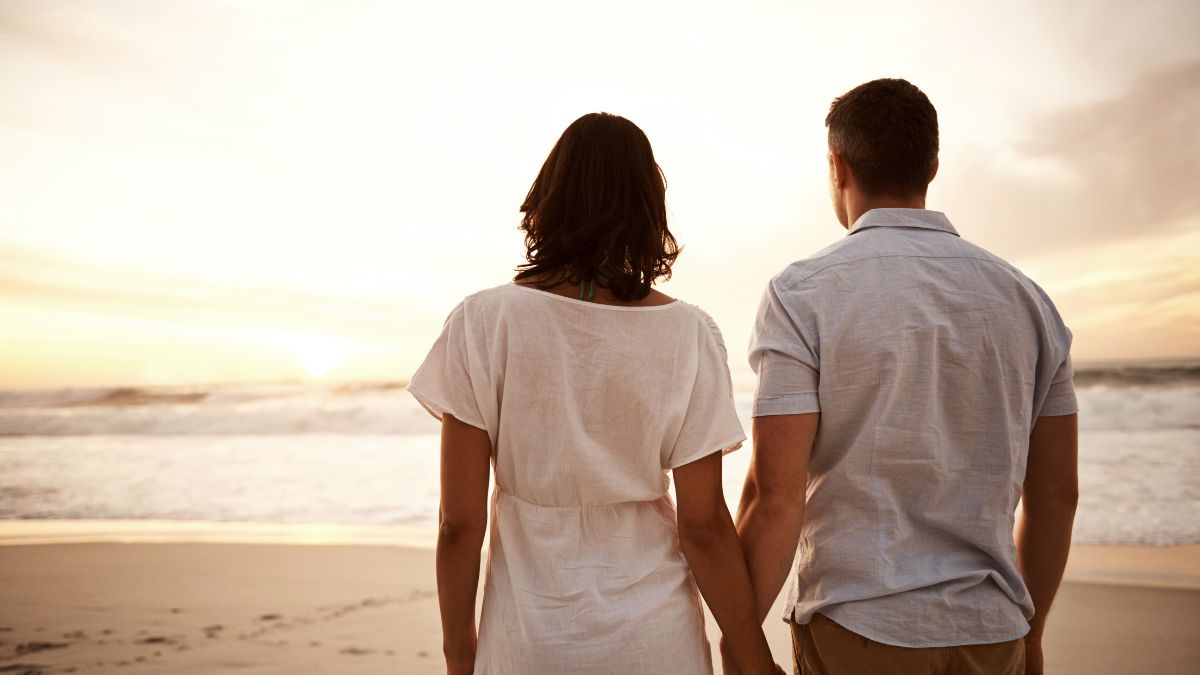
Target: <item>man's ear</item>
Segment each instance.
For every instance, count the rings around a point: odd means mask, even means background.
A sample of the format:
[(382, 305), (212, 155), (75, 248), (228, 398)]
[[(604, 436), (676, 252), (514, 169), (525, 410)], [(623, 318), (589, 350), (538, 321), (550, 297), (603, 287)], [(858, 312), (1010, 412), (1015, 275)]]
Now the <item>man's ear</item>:
[(935, 157), (934, 163), (931, 172), (929, 176), (928, 182), (932, 182), (936, 176), (940, 165), (939, 158)]
[(836, 152), (830, 150), (829, 157), (831, 169), (831, 174), (834, 186), (839, 189), (845, 188), (849, 177), (849, 169), (843, 157)]

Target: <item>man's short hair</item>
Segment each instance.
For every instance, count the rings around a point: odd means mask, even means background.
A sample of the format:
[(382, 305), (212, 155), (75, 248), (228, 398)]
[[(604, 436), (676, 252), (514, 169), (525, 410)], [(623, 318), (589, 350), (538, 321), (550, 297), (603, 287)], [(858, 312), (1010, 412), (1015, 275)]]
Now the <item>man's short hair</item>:
[(935, 166), (939, 149), (937, 112), (921, 89), (902, 79), (878, 79), (858, 86), (833, 100), (826, 121), (830, 148), (844, 159), (862, 190), (869, 195), (901, 197), (925, 194)]

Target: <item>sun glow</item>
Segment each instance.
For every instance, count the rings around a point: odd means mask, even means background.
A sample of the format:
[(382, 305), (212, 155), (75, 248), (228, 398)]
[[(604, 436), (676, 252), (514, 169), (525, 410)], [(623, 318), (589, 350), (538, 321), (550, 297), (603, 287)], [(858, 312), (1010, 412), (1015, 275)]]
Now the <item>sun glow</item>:
[[(760, 0), (729, 7), (676, 0), (610, 2), (597, 14), (568, 3), (471, 1), (351, 3), (180, 0), (170, 3), (44, 3), (0, 1), (0, 86), (22, 94), (0, 100), (0, 387), (236, 382), (298, 379), (403, 381), (417, 368), (450, 311), (465, 295), (506, 281), (525, 254), (518, 207), (557, 136), (579, 114), (601, 110), (625, 115), (644, 129), (667, 176), (671, 224), (685, 251), (663, 291), (702, 305), (722, 329), (735, 377), (752, 378), (744, 356), (761, 290), (779, 269), (845, 236), (829, 205), (824, 118), (833, 96), (876, 76), (905, 76), (922, 87), (937, 106), (942, 137), (939, 175), (930, 188), (930, 207), (946, 212), (965, 237), (1026, 270), (1059, 304), (1080, 359), (1191, 358), (1200, 332), (1196, 240), (1199, 137), (1187, 125), (1200, 103), (1200, 2), (1167, 0), (1116, 10), (1111, 3), (1055, 3), (1015, 0), (982, 21), (974, 3), (821, 3)], [(851, 24), (859, 48), (847, 51), (835, 26)], [(530, 77), (562, 86), (529, 87)], [(1123, 36), (1097, 45), (1095, 34)]]
[(291, 335), (279, 337), (278, 344), (293, 355), (297, 363), (311, 379), (323, 379), (350, 360), (358, 350), (352, 342), (343, 339), (321, 335)]

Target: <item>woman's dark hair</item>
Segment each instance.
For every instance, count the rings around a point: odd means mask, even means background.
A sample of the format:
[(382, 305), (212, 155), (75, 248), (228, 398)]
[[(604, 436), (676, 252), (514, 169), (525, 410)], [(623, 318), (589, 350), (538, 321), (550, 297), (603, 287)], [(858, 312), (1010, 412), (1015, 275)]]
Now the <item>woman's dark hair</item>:
[(826, 119), (830, 149), (843, 157), (865, 193), (876, 196), (906, 197), (914, 194), (925, 195), (934, 170), (939, 148), (937, 112), (921, 89), (902, 79), (879, 79), (858, 86), (834, 100)]
[(629, 301), (645, 298), (658, 278), (669, 278), (680, 248), (668, 228), (665, 201), (666, 182), (645, 133), (626, 118), (606, 113), (594, 113), (581, 116), (564, 131), (543, 165), (521, 207), (527, 262), (517, 267), (516, 281), (537, 277), (539, 286), (545, 288), (566, 282), (572, 284), (592, 283), (607, 288), (618, 300)]

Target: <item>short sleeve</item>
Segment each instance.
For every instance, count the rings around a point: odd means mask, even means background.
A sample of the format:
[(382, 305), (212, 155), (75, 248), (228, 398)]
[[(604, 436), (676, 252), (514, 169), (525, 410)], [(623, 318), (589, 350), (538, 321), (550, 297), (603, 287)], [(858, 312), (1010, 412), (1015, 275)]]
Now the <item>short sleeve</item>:
[[(1054, 368), (1053, 373), (1049, 375), (1049, 383), (1040, 407), (1036, 412), (1035, 417), (1064, 416), (1078, 412), (1077, 398), (1073, 383), (1074, 373), (1070, 356), (1073, 337), (1054, 304), (1044, 290), (1033, 284), (1044, 304), (1044, 326), (1043, 349), (1050, 355), (1049, 359)], [(1038, 374), (1045, 383), (1045, 374)]]
[(682, 425), (671, 450), (663, 460), (663, 467), (674, 469), (717, 452), (728, 453), (739, 448), (746, 437), (736, 411), (726, 349), (719, 330), (710, 317), (705, 314), (706, 325), (700, 338), (697, 372)]
[[(759, 378), (752, 413), (754, 417), (819, 412), (819, 344), (815, 329), (810, 322), (796, 319), (808, 313), (804, 307), (790, 307), (784, 303), (773, 280), (766, 289), (758, 311), (749, 349), (749, 364)], [(803, 300), (803, 294), (795, 293), (796, 300)]]
[(1069, 354), (1059, 366), (1051, 379), (1047, 394), (1038, 413), (1038, 417), (1061, 416), (1070, 415), (1078, 412), (1078, 407), (1076, 395), (1073, 383), (1073, 369)]
[(406, 389), (439, 421), (445, 413), (465, 423), (486, 430), (472, 383), (463, 304), (459, 304), (449, 315), (441, 333), (423, 362), (411, 379)]

